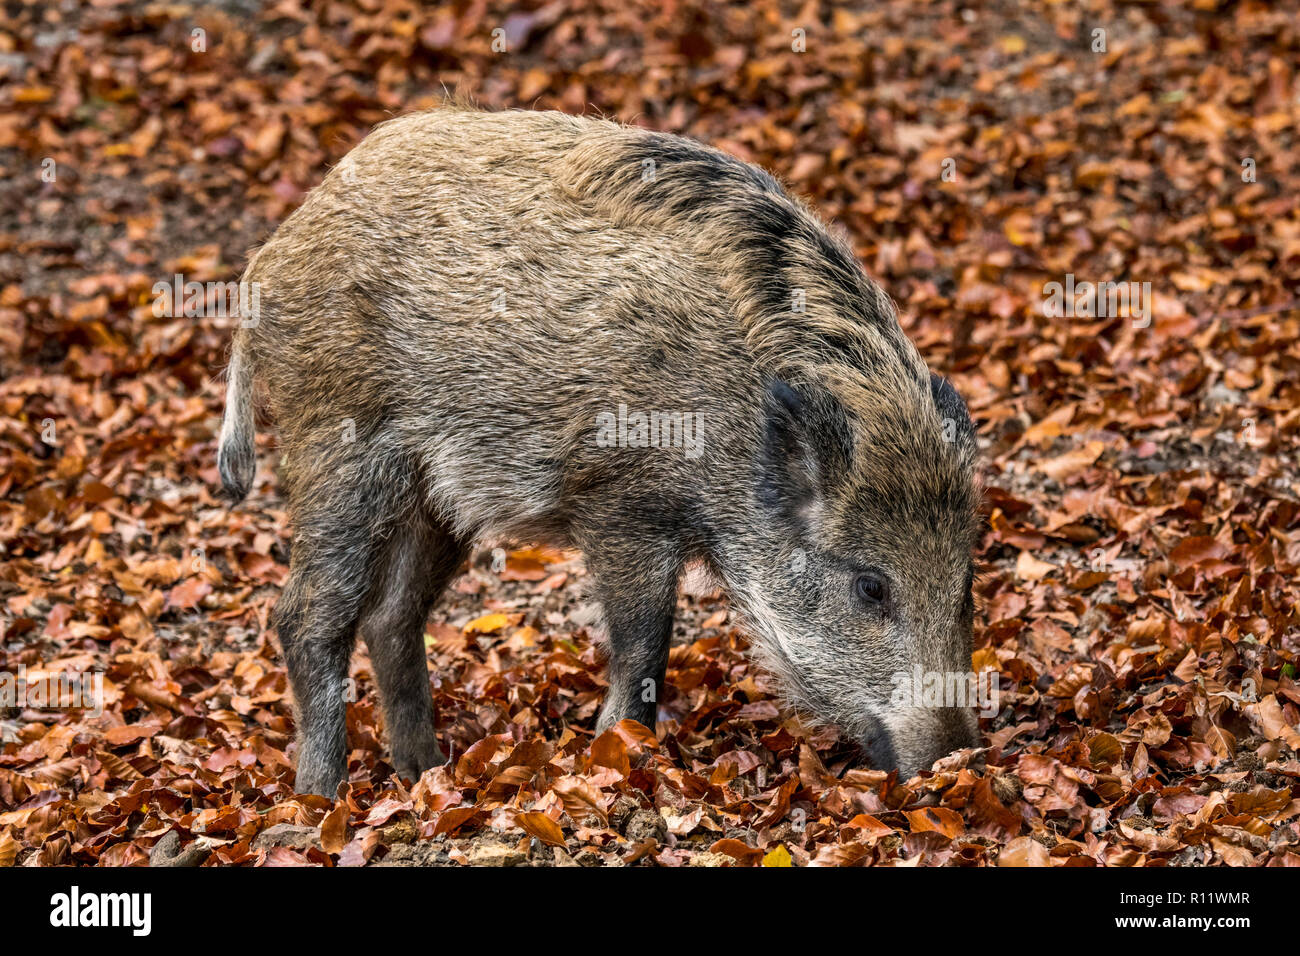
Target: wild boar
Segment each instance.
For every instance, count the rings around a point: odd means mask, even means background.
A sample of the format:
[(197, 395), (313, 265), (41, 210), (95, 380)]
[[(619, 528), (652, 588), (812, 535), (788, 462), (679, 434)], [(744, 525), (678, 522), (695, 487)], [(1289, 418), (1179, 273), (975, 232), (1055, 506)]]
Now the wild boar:
[(496, 537), (581, 548), (606, 620), (609, 688), (597, 729), (630, 717), (653, 728), (665, 672), (679, 576), (686, 562), (699, 559), (719, 577), (752, 634), (753, 651), (798, 709), (838, 725), (880, 765), (910, 773), (979, 738), (970, 707), (901, 704), (893, 694), (899, 674), (969, 672), (972, 647), (972, 550), (978, 528), (974, 430), (965, 404), (948, 382), (932, 374), (899, 326), (893, 304), (819, 218), (764, 170), (683, 137), (553, 112), (488, 112), (456, 104), (384, 122), (349, 153), (251, 259), (243, 279), (257, 293), (234, 335), (218, 458), (224, 490), (235, 501), (247, 494), (254, 474), (254, 380), (278, 424), (292, 531), (291, 570), (274, 614), (297, 706), (299, 791), (333, 795), (346, 773), (343, 687), (356, 632), (368, 642), (395, 768), (410, 779), (440, 762), (422, 632), (432, 605), (477, 540)]

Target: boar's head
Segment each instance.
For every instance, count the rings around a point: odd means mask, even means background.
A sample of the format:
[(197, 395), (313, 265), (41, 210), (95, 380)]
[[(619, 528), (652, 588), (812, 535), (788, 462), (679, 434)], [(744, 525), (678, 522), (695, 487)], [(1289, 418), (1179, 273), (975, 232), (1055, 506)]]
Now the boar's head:
[(771, 379), (763, 399), (763, 439), (756, 470), (758, 521), (751, 529), (757, 554), (739, 591), (740, 603), (756, 634), (759, 655), (780, 680), (794, 703), (851, 735), (881, 769), (897, 767), (906, 778), (951, 751), (979, 742), (971, 689), (973, 549), (980, 526), (974, 470), (975, 433), (964, 402), (947, 381), (931, 374), (928, 382), (902, 372), (871, 382), (824, 365), (812, 374)]

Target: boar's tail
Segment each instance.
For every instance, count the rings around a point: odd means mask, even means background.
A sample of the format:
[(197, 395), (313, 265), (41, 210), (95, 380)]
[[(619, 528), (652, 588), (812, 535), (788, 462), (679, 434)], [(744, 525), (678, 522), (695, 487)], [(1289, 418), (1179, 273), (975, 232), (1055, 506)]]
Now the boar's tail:
[(237, 331), (227, 374), (226, 406), (219, 440), (218, 463), (224, 496), (232, 503), (242, 500), (250, 491), (255, 471), (254, 419), (252, 391), (252, 370), (242, 336)]

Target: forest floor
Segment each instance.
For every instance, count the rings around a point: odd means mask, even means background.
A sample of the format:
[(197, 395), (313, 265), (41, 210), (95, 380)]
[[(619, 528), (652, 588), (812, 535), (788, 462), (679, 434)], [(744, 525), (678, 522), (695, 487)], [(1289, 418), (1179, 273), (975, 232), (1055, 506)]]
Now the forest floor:
[[(405, 0), (153, 3), (96, 1), (69, 15), (52, 5), (8, 6), (0, 34), (0, 693), (21, 672), (30, 688), (57, 674), (102, 678), (102, 713), (0, 699), (0, 866), (69, 864), (1084, 865), (1300, 865), (1300, 574), (1300, 142), (1300, 6), (1041, 3), (716, 4), (562, 0), (526, 9), (483, 0), (433, 8)], [(772, 694), (723, 595), (692, 576), (683, 592), (658, 726), (593, 733), (604, 684), (580, 556), (517, 542), (485, 543), (438, 604), (426, 631), (432, 682), (448, 764), (409, 786), (392, 777), (367, 657), (359, 647), (348, 716), (350, 784), (342, 801), (294, 795), (290, 693), (268, 617), (287, 572), (287, 533), (272, 427), (261, 429), (256, 488), (233, 510), (216, 499), (215, 447), (231, 323), (211, 316), (156, 316), (157, 283), (229, 281), (313, 185), (376, 123), (460, 89), (489, 107), (560, 108), (691, 135), (771, 169), (845, 231), (933, 369), (953, 379), (979, 426), (988, 527), (979, 550), (974, 669), (996, 671), (1000, 706), (981, 722), (983, 743), (908, 781), (869, 766), (831, 729), (809, 729)], [(1048, 317), (1043, 303), (1066, 281), (1149, 283), (1127, 313)]]

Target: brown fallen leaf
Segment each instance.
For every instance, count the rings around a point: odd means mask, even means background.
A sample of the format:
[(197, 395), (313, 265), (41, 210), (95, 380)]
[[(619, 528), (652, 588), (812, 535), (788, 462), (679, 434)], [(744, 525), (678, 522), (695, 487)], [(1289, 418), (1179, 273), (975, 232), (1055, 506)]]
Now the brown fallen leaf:
[(322, 847), (327, 853), (334, 854), (340, 853), (348, 841), (348, 820), (350, 815), (347, 800), (340, 800), (320, 823), (320, 838)]
[(1073, 476), (1096, 463), (1106, 446), (1100, 442), (1088, 442), (1083, 447), (1070, 451), (1051, 459), (1041, 462), (1036, 466), (1039, 471), (1058, 482)]
[(1012, 840), (1003, 847), (998, 854), (997, 863), (999, 867), (1046, 867), (1051, 865), (1049, 850), (1031, 836), (1021, 836)]
[(563, 832), (558, 824), (544, 813), (536, 812), (525, 812), (518, 814), (515, 818), (515, 823), (530, 835), (551, 846), (565, 847), (566, 843)]

